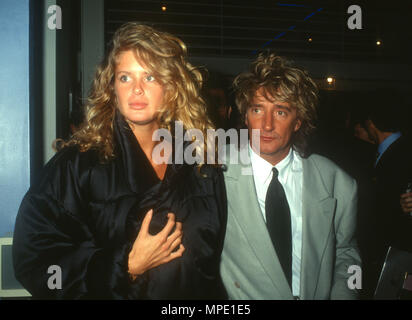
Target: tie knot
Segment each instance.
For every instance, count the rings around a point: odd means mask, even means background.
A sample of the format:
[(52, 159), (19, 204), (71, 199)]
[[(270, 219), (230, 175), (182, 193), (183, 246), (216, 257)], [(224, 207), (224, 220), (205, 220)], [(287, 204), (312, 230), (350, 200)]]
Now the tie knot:
[(279, 175), (278, 169), (277, 171), (276, 167), (274, 167), (272, 168), (273, 176), (274, 178), (278, 178), (278, 173)]

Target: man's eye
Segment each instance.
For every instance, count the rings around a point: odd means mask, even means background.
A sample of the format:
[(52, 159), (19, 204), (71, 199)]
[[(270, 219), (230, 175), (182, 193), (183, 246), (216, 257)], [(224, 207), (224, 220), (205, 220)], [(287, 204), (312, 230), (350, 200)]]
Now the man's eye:
[(286, 112), (284, 111), (279, 110), (281, 111), (277, 111), (277, 114), (280, 116), (285, 116), (286, 114)]

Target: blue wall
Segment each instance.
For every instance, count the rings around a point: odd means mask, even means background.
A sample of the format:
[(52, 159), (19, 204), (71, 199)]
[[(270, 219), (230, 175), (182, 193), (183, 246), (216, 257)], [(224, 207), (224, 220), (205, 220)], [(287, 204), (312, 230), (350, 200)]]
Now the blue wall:
[(29, 70), (29, 24), (30, 0), (0, 0), (0, 109), (0, 237), (8, 235), (13, 231), (15, 219), (21, 200), (30, 185), (29, 114), (30, 109)]

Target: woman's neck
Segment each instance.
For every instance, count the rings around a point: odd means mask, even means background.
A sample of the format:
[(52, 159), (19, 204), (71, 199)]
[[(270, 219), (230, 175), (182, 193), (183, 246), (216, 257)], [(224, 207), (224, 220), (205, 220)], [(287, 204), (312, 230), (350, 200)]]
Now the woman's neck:
[(156, 124), (157, 125), (137, 126), (131, 126), (132, 130), (139, 144), (156, 173), (159, 179), (163, 180), (167, 167), (167, 163), (163, 163), (159, 164), (155, 162), (155, 159), (153, 159), (153, 152), (154, 148), (158, 142), (153, 140), (153, 133), (160, 127)]

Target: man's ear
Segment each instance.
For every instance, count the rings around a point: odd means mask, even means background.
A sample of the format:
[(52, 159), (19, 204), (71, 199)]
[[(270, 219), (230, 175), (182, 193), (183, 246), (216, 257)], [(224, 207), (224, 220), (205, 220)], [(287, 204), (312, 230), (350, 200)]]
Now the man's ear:
[(367, 128), (369, 127), (373, 129), (375, 128), (375, 126), (372, 120), (368, 119), (365, 121), (365, 124)]
[(297, 119), (295, 125), (294, 132), (297, 132), (300, 128), (302, 123), (300, 119)]
[(248, 127), (248, 121), (247, 112), (245, 113), (245, 117), (244, 121), (246, 126)]
[(365, 122), (365, 128), (368, 133), (372, 134), (376, 132), (377, 130), (378, 132), (378, 130), (375, 125), (373, 121), (369, 119), (368, 118)]
[(379, 136), (380, 130), (376, 128), (376, 127), (373, 121), (369, 119), (365, 120), (365, 126), (366, 132), (367, 132), (369, 137), (375, 144), (379, 144)]

